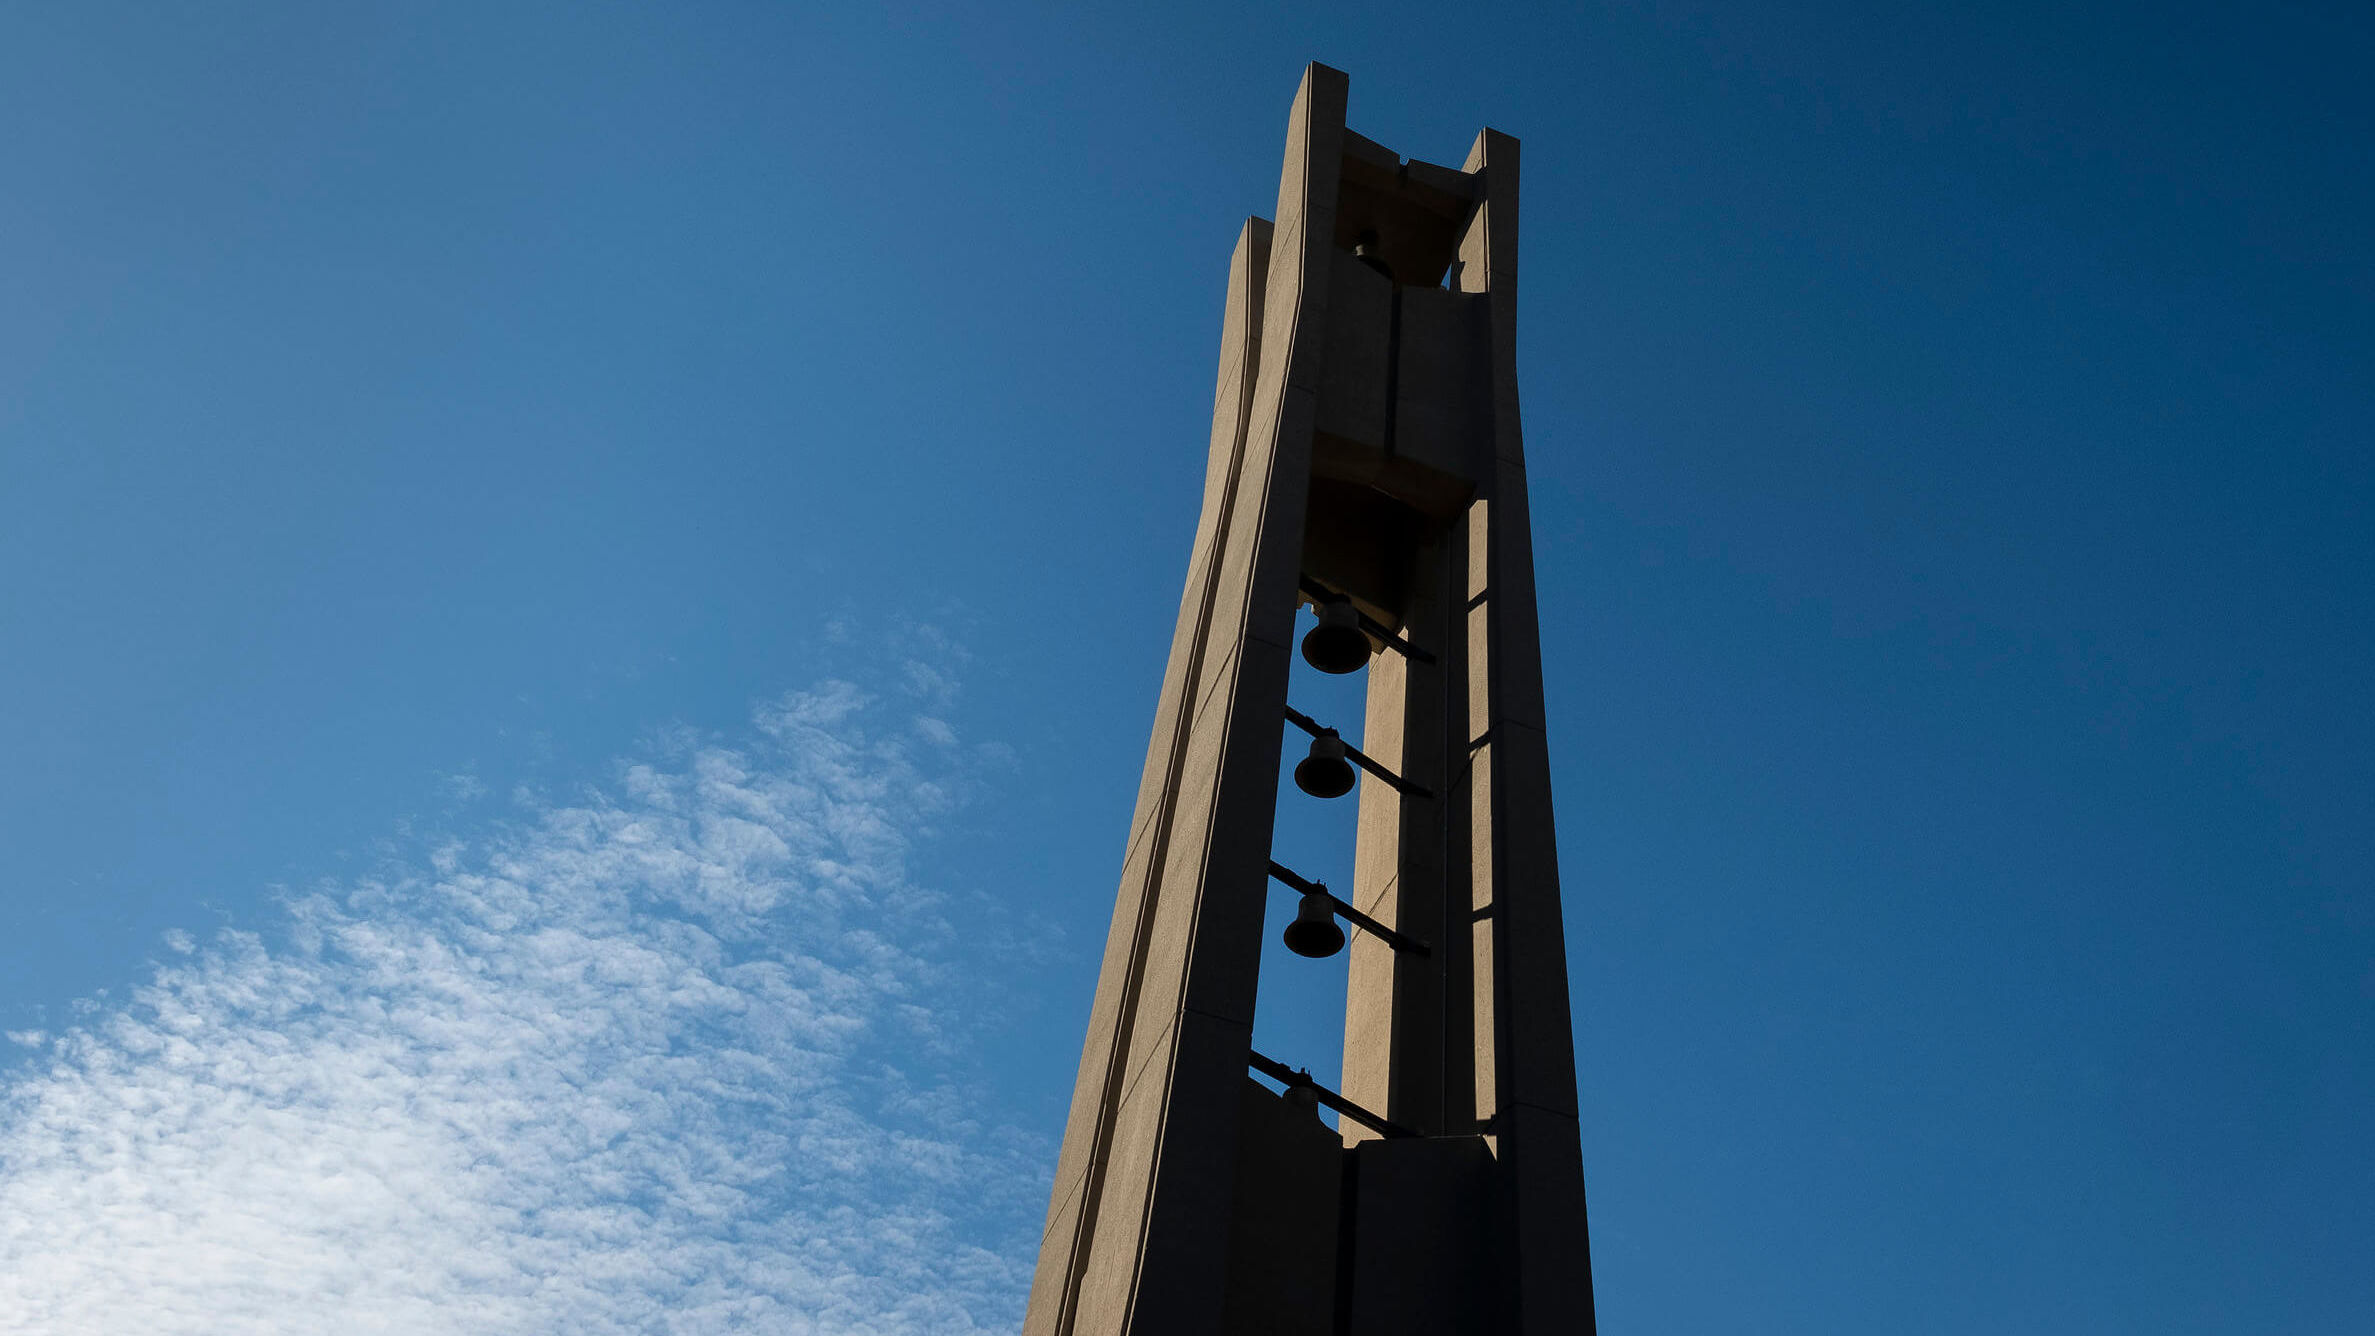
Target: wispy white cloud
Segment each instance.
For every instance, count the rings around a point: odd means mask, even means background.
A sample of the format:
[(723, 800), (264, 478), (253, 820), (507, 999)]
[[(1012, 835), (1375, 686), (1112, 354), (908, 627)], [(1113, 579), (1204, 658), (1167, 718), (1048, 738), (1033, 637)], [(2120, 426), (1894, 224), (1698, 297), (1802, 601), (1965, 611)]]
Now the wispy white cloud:
[[(913, 883), (905, 862), (962, 785), (954, 734), (899, 714), (843, 683), (773, 701), (738, 746), (676, 740), (575, 805), (530, 800), (526, 817), (487, 836), (421, 851), (406, 869), (294, 899), (279, 930), (169, 940), (175, 955), (125, 1001), (95, 1008), (62, 1035), (10, 1035), (42, 1049), (0, 1097), (0, 1330), (50, 1333), (501, 1332), (962, 1332), (1015, 1327), (1045, 1188), (1046, 1146), (982, 1114), (962, 1056), (980, 1011), (948, 901)], [(937, 707), (945, 683), (910, 683)]]
[(467, 771), (439, 775), (439, 784), (452, 799), (461, 802), (469, 802), (484, 796), (487, 791), (485, 784), (474, 774)]

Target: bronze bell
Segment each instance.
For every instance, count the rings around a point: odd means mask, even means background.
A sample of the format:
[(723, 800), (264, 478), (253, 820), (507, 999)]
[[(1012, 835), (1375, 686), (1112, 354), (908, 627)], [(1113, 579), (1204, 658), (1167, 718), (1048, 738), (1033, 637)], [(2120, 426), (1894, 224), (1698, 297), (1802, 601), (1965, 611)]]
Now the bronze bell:
[(1308, 757), (1296, 765), (1292, 776), (1298, 787), (1311, 796), (1325, 798), (1340, 797), (1352, 789), (1355, 779), (1353, 767), (1346, 759), (1346, 746), (1335, 731), (1331, 729), (1313, 738)]
[(1283, 942), (1291, 952), (1310, 958), (1327, 958), (1343, 948), (1347, 937), (1335, 920), (1333, 898), (1322, 890), (1303, 894), (1295, 919), (1284, 929)]
[(1361, 628), (1359, 615), (1349, 600), (1337, 598), (1317, 604), (1318, 624), (1303, 636), (1301, 651), (1306, 661), (1320, 671), (1331, 674), (1347, 674), (1366, 668), (1372, 651), (1368, 638)]

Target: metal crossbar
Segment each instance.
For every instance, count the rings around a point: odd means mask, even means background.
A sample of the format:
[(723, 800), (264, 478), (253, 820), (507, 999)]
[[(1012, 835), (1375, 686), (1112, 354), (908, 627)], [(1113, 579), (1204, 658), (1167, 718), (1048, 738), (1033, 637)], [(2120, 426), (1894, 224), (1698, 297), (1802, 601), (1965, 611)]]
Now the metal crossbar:
[[(1405, 656), (1418, 662), (1431, 665), (1436, 662), (1435, 656), (1414, 644), (1396, 632), (1362, 613), (1355, 606), (1354, 611), (1362, 630)], [(1345, 595), (1328, 589), (1308, 578), (1299, 581), (1299, 590), (1305, 598), (1316, 606), (1327, 601), (1342, 600), (1349, 601)]]
[[(1404, 794), (1431, 800), (1436, 797), (1432, 790), (1405, 780), (1347, 743), (1345, 745), (1346, 759)], [(1342, 737), (1334, 730), (1323, 726), (1288, 705), (1284, 710), (1287, 720), (1315, 737), (1331, 736)]]
[(1368, 1111), (1337, 1093), (1319, 1085), (1311, 1079), (1308, 1069), (1294, 1069), (1249, 1049), (1249, 1068), (1292, 1088), (1301, 1087), (1310, 1089), (1320, 1103), (1388, 1138), (1415, 1138), (1421, 1134)]
[(1272, 859), (1269, 863), (1269, 874), (1284, 884), (1306, 894), (1323, 895), (1331, 904), (1335, 913), (1381, 939), (1394, 949), (1410, 952), (1421, 957), (1431, 956), (1431, 949), (1427, 944), (1388, 927), (1358, 910), (1351, 903), (1331, 893), (1324, 883), (1311, 881)]

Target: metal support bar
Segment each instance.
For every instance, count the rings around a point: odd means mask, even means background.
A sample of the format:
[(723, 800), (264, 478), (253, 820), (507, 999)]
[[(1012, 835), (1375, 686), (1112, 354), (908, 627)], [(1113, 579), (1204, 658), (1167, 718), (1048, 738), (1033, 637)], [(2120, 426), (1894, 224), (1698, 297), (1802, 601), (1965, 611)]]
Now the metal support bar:
[(1359, 1106), (1313, 1081), (1307, 1069), (1291, 1069), (1281, 1063), (1249, 1050), (1249, 1068), (1291, 1087), (1309, 1088), (1320, 1103), (1389, 1138), (1417, 1137), (1421, 1134), (1394, 1123)]
[(1335, 913), (1383, 940), (1394, 949), (1410, 952), (1421, 957), (1431, 956), (1431, 948), (1425, 943), (1386, 927), (1328, 890), (1324, 883), (1313, 882), (1272, 860), (1268, 863), (1270, 875), (1290, 887), (1307, 894), (1320, 894), (1329, 900)]
[[(1437, 661), (1430, 652), (1418, 647), (1391, 629), (1360, 612), (1356, 607), (1354, 611), (1362, 630), (1387, 646), (1418, 662), (1431, 665)], [(1307, 577), (1300, 580), (1299, 589), (1305, 599), (1316, 606), (1322, 602), (1347, 598), (1342, 594), (1330, 591)]]
[[(1404, 794), (1430, 800), (1437, 797), (1432, 791), (1403, 779), (1346, 742), (1346, 759)], [(1315, 737), (1340, 736), (1335, 730), (1324, 727), (1310, 717), (1299, 712), (1290, 705), (1284, 709), (1288, 721)]]

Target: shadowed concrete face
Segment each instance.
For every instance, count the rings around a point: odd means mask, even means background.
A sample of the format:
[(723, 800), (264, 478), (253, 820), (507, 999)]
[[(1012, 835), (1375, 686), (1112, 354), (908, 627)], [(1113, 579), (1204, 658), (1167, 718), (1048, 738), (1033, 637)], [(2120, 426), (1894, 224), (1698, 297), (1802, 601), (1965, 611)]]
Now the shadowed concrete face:
[[(1102, 1333), (1590, 1333), (1593, 1323), (1572, 1052), (1514, 358), (1518, 168), (1516, 140), (1485, 130), (1459, 170), (1403, 158), (1345, 128), (1346, 76), (1313, 64), (1292, 103), (1276, 220), (1249, 219), (1231, 260), (1206, 490), (1025, 1323), (1032, 1336)], [(1348, 616), (1371, 647), (1365, 731), (1346, 757), (1362, 770), (1352, 892), (1333, 905), (1351, 937), (1342, 1092), (1323, 1092), (1250, 1047), (1279, 758), (1287, 724), (1313, 728), (1286, 700), (1298, 601), (1324, 606), (1340, 641)], [(1332, 671), (1362, 671), (1355, 642), (1314, 648)], [(1316, 1119), (1322, 1101), (1344, 1116), (1341, 1137)], [(1283, 1096), (1248, 1076), (1249, 1067), (1289, 1082)], [(1307, 922), (1302, 942), (1333, 944)]]

